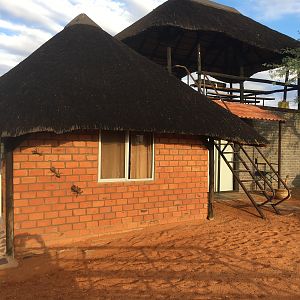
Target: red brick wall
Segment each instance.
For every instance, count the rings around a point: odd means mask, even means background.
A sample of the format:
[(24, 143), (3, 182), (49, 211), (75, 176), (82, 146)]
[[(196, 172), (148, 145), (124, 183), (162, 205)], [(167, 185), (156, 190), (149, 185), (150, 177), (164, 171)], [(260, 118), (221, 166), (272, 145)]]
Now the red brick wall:
[[(29, 136), (14, 152), (14, 195), (15, 217), (15, 242), (17, 250), (28, 246), (27, 238), (38, 241), (39, 246), (45, 241), (47, 246), (95, 235), (100, 235), (107, 232), (123, 231), (155, 224), (169, 223), (183, 220), (200, 219), (207, 218), (207, 151), (198, 138), (168, 135), (155, 135), (155, 181), (132, 181), (113, 183), (98, 183), (98, 132), (89, 132), (84, 134), (66, 134), (62, 135), (46, 134), (37, 134)], [(72, 183), (83, 189), (83, 194), (77, 197), (71, 191)], [(60, 170), (61, 178), (56, 178), (50, 171), (51, 165)], [(34, 150), (38, 151), (42, 155), (33, 155)]]

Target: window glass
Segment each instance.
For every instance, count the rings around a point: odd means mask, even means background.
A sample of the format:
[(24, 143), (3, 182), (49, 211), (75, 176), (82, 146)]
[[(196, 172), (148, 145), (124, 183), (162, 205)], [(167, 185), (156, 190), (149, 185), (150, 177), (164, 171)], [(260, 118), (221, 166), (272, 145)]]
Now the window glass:
[(153, 147), (152, 134), (147, 133), (132, 132), (130, 135), (130, 159), (129, 174), (130, 179), (144, 179), (152, 177), (152, 167)]
[(125, 178), (125, 132), (107, 131), (101, 131), (101, 179)]

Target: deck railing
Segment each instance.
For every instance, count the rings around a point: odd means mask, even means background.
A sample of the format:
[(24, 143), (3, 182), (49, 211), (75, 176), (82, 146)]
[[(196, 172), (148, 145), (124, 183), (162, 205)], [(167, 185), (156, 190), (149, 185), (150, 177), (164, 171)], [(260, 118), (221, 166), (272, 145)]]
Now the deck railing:
[[(199, 90), (200, 92), (213, 99), (220, 99), (224, 101), (237, 102), (265, 106), (267, 101), (273, 101), (277, 100), (283, 102), (282, 108), (288, 108), (287, 100), (290, 92), (298, 93), (298, 98), (300, 98), (300, 79), (297, 84), (293, 84), (288, 81), (288, 75), (285, 79), (285, 82), (280, 81), (256, 78), (251, 78), (211, 72), (206, 72), (202, 71), (200, 76), (196, 80), (185, 66), (177, 65), (174, 68), (182, 68), (186, 70), (187, 78), (187, 84)], [(267, 85), (261, 88), (245, 88), (247, 82)], [(293, 100), (297, 98), (294, 94), (289, 100)], [(300, 102), (297, 107), (300, 111)], [(214, 78), (220, 79), (220, 81), (212, 79)], [(224, 83), (226, 82), (235, 82), (233, 83)], [(279, 97), (275, 95), (281, 94)]]

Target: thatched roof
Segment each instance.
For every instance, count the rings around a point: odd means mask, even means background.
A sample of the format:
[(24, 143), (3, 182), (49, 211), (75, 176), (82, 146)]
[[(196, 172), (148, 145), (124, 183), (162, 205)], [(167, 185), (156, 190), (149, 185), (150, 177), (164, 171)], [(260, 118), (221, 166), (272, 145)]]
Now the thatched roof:
[[(293, 39), (269, 28), (241, 14), (235, 9), (206, 0), (169, 0), (121, 32), (116, 37), (138, 52), (159, 64), (166, 66), (167, 62), (166, 47), (170, 45), (173, 49), (173, 64), (185, 65), (192, 71), (197, 71), (197, 43), (200, 42), (202, 55), (202, 70), (240, 76), (240, 65), (244, 66), (244, 76), (250, 76), (267, 68), (264, 64), (281, 62), (282, 56), (282, 49), (299, 47), (300, 43)], [(179, 77), (186, 75), (180, 70), (176, 70)]]
[(99, 26), (93, 25), (88, 17), (82, 15), (79, 21), (72, 23), (42, 46), (17, 66), (0, 78), (0, 131), (2, 136), (17, 136), (29, 133), (45, 131), (60, 133), (81, 129), (142, 130), (140, 131), (175, 133), (208, 136), (244, 143), (257, 144), (266, 144), (265, 140), (241, 120), (198, 93), (174, 77), (169, 75), (164, 69), (140, 55), (102, 30)]

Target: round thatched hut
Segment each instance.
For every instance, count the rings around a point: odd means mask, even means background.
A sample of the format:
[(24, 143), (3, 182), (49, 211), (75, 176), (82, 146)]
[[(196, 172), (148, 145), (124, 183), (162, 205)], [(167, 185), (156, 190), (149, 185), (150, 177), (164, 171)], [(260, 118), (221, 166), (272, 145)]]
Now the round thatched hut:
[(17, 66), (0, 78), (0, 131), (5, 150), (2, 181), (4, 194), (7, 248), (8, 253), (28, 251), (32, 245), (27, 240), (28, 234), (37, 236), (49, 247), (63, 242), (72, 241), (109, 232), (124, 231), (153, 224), (205, 218), (207, 214), (208, 198), (208, 152), (206, 142), (209, 137), (256, 145), (265, 144), (266, 140), (237, 117), (188, 87), (156, 64), (148, 60), (105, 32), (85, 15), (79, 15), (63, 30), (42, 46)]

